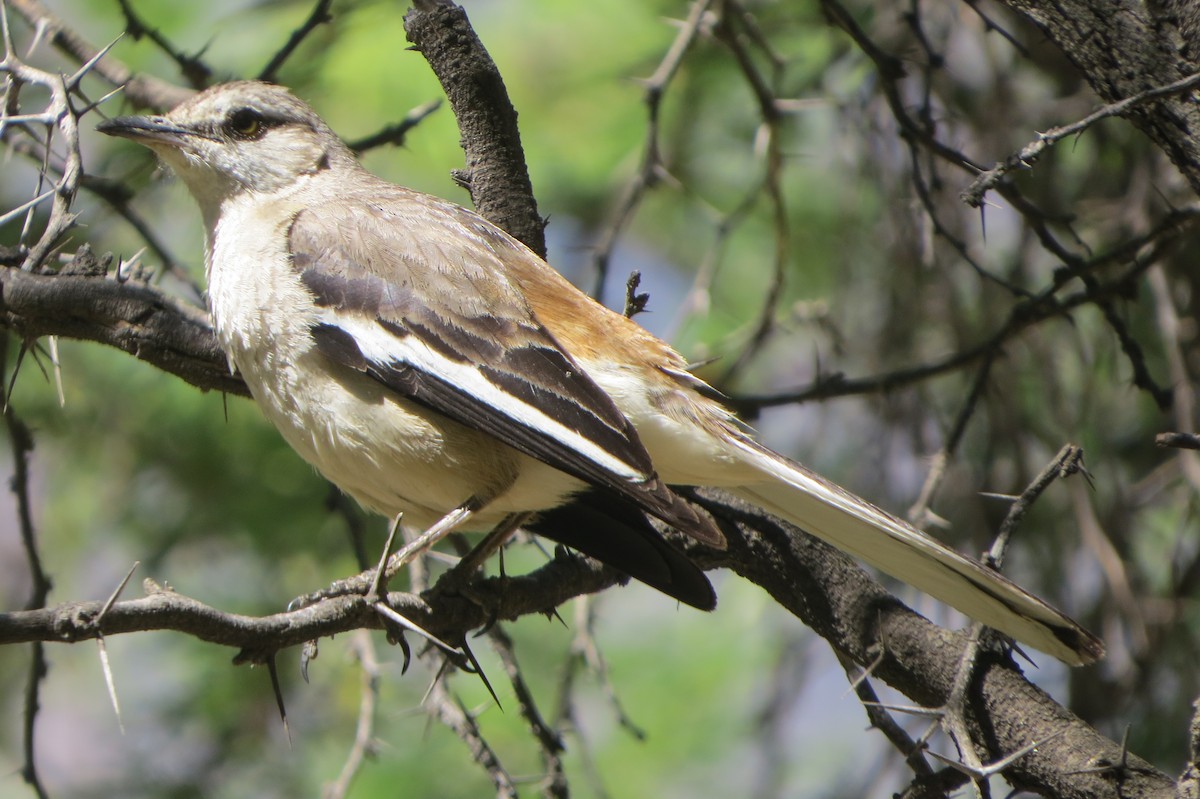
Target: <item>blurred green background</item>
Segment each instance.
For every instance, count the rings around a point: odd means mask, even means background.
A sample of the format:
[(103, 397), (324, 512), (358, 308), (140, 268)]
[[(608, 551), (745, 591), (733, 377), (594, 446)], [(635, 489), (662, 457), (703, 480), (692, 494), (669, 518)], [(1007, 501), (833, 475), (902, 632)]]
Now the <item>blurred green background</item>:
[[(650, 311), (638, 320), (673, 341), (690, 359), (721, 358), (704, 372), (732, 396), (803, 386), (826, 371), (860, 376), (922, 362), (978, 341), (1004, 322), (1012, 297), (969, 267), (934, 234), (911, 185), (910, 156), (884, 113), (871, 64), (809, 4), (751, 3), (755, 18), (781, 63), (758, 62), (780, 96), (805, 101), (779, 127), (789, 243), (775, 336), (749, 366), (727, 380), (725, 370), (745, 343), (772, 279), (775, 240), (770, 205), (760, 194), (723, 241), (717, 229), (762, 180), (761, 122), (753, 94), (726, 49), (703, 37), (664, 98), (661, 140), (671, 180), (650, 193), (616, 250), (603, 300), (619, 309), (628, 272), (641, 269)], [(264, 615), (356, 568), (342, 516), (329, 511), (330, 490), (269, 428), (249, 401), (202, 393), (116, 351), (65, 340), (60, 344), (65, 406), (36, 366), (26, 362), (12, 403), (34, 430), (36, 521), (55, 601), (107, 597), (135, 559), (146, 575), (222, 609)], [(977, 492), (1016, 492), (1069, 439), (1085, 446), (1100, 489), (1059, 486), (1033, 511), (1010, 573), (1108, 635), (1114, 656), (1092, 676), (1068, 685), (1065, 669), (1041, 656), (1036, 678), (1064, 701), (1073, 699), (1111, 735), (1138, 719), (1136, 751), (1172, 768), (1181, 758), (1191, 679), (1170, 666), (1188, 658), (1188, 645), (1158, 651), (1156, 672), (1104, 598), (1110, 588), (1077, 529), (1085, 509), (1120, 534), (1138, 592), (1168, 591), (1197, 544), (1184, 534), (1193, 506), (1147, 440), (1171, 421), (1130, 385), (1128, 364), (1099, 314), (1085, 311), (1019, 339), (1007, 350), (933, 509), (952, 523), (942, 534), (967, 552), (982, 549), (1004, 510)], [(565, 742), (576, 797), (887, 796), (904, 786), (903, 762), (873, 733), (828, 649), (749, 584), (715, 574), (721, 607), (711, 616), (685, 609), (639, 584), (610, 592), (596, 601), (596, 637), (614, 692), (645, 740), (622, 725), (602, 679), (586, 669), (571, 694), (578, 725)], [(118, 733), (93, 645), (52, 647), (38, 723), (39, 764), (53, 795), (88, 797), (311, 797), (336, 776), (353, 739), (361, 686), (349, 636), (322, 643), (307, 686), (298, 677), (298, 652), (280, 655), (291, 729), (290, 744), (280, 727), (266, 671), (230, 666), (231, 652), (166, 633), (123, 636), (108, 642), (127, 731)], [(660, 63), (688, 9), (675, 1), (476, 0), (463, 3), (502, 72), (518, 111), (533, 184), (548, 227), (552, 262), (585, 288), (594, 284), (590, 255), (639, 159), (647, 126), (640, 82)], [(881, 397), (779, 408), (752, 419), (772, 445), (893, 510), (911, 504), (974, 376), (968, 370)], [(998, 160), (1038, 130), (1085, 114), (1092, 100), (1053, 53), (1022, 60), (968, 11), (931, 13), (931, 28), (950, 65), (934, 79), (944, 135), (985, 159)], [(312, 34), (279, 75), (349, 140), (370, 134), (442, 93), (421, 55), (407, 50), (400, 3), (335, 2), (333, 22)], [(1080, 240), (1100, 252), (1135, 228), (1111, 208), (1133, 204), (1149, 218), (1186, 193), (1135, 132), (1115, 121), (1053, 151), (1022, 186), (1053, 212), (1073, 215)], [(492, 790), (460, 741), (419, 709), (431, 673), (423, 662), (401, 678), (399, 653), (376, 636), (383, 671), (375, 758), (360, 775), (351, 796), (479, 797)], [(309, 12), (310, 3), (140, 0), (136, 12), (186, 53), (200, 52), (223, 79), (253, 76)], [(199, 218), (182, 185), (165, 178), (142, 149), (90, 133), (84, 137), (88, 170), (141, 187), (135, 204), (200, 283), (203, 245)], [(989, 208), (986, 228), (954, 199), (969, 179), (956, 171), (932, 188), (968, 250), (997, 275), (1034, 290), (1045, 286), (1057, 265), (1011, 208)], [(410, 133), (403, 148), (379, 148), (364, 158), (369, 169), (405, 185), (468, 203), (448, 174), (463, 163), (454, 121), (445, 105)], [(529, 617), (509, 627), (544, 713), (552, 716), (578, 621), (570, 605), (559, 622)], [(537, 795), (541, 766), (497, 663), (481, 641), (480, 656), (506, 706), (481, 715), (483, 731), (528, 795)], [(0, 652), (5, 718), (0, 741), (0, 794), (21, 797), (19, 720), (28, 656), (16, 646)], [(142, 246), (135, 232), (91, 198), (80, 197), (80, 240), (127, 257)], [(22, 607), (29, 590), (7, 494), (0, 501), (0, 593), (6, 609)], [(49, 5), (96, 45), (116, 37), (124, 26), (115, 3), (61, 0)], [(862, 23), (918, 65), (924, 57), (904, 35), (900, 9), (859, 4)], [(177, 81), (178, 70), (150, 41), (125, 37), (112, 54), (136, 69)], [(1147, 682), (1162, 677), (1157, 701), (1129, 699), (1101, 712), (1101, 685)], [(36, 178), (29, 166), (13, 159), (0, 180), (5, 207), (17, 204)], [(1136, 334), (1155, 335), (1153, 307), (1143, 298), (1122, 308)], [(458, 674), (450, 685), (470, 709), (490, 704), (477, 680)], [(901, 590), (901, 596), (941, 623), (962, 622), (924, 598)], [(510, 557), (509, 568), (532, 567), (541, 556), (531, 550)], [(369, 520), (368, 549), (382, 546), (384, 522)], [(1166, 356), (1150, 345), (1149, 364), (1162, 375)], [(31, 60), (61, 65), (44, 43)], [(168, 277), (161, 284), (189, 297), (188, 287)], [(1174, 617), (1197, 626), (1193, 604)], [(1149, 188), (1128, 181), (1145, 169)]]

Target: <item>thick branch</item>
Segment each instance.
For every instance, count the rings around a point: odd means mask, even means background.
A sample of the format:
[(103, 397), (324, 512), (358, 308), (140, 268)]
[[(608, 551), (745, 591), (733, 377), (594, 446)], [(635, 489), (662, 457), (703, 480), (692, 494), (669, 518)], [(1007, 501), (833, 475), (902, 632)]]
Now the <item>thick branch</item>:
[[(260, 617), (228, 613), (146, 581), (147, 597), (114, 603), (104, 614), (102, 601), (69, 602), (55, 607), (0, 614), (0, 645), (32, 642), (70, 643), (97, 637), (153, 630), (175, 630), (205, 641), (242, 650), (239, 660), (257, 662), (282, 649), (356, 629), (382, 627), (379, 617), (361, 595), (335, 596), (296, 610)], [(601, 564), (575, 556), (563, 556), (526, 576), (484, 579), (472, 587), (471, 599), (432, 590), (421, 596), (396, 591), (387, 595), (391, 607), (444, 640), (461, 641), (470, 630), (480, 628), (494, 619), (514, 619), (531, 614), (542, 614), (573, 597), (606, 589), (626, 579)]]
[[(697, 493), (695, 499), (721, 522), (731, 545), (726, 552), (693, 549), (692, 556), (709, 568), (728, 568), (766, 589), (776, 601), (861, 666), (872, 663), (885, 650), (871, 672), (922, 705), (939, 706), (949, 694), (965, 635), (937, 627), (902, 604), (849, 558), (829, 546), (715, 491)], [(1061, 797), (1170, 796), (1174, 789), (1170, 778), (1134, 757), (1117, 790), (1112, 774), (1094, 768), (1099, 763), (1120, 763), (1120, 745), (1100, 735), (1035, 686), (1004, 656), (981, 657), (978, 700), (971, 731), (974, 742), (986, 758), (997, 758), (1037, 740), (1046, 742), (1004, 772), (1015, 785)], [(241, 650), (238, 662), (261, 662), (280, 649), (360, 627), (379, 627), (378, 617), (361, 596), (335, 597), (296, 611), (257, 618), (225, 613), (190, 598), (152, 586), (148, 597), (117, 603), (97, 622), (102, 602), (69, 603), (56, 608), (0, 614), (0, 645), (30, 641), (63, 642), (136, 631), (170, 629)], [(433, 589), (420, 596), (396, 592), (388, 600), (397, 610), (443, 640), (457, 641), (494, 619), (508, 620), (547, 612), (571, 597), (604, 589), (622, 580), (612, 570), (578, 557), (559, 557), (529, 575), (486, 579), (473, 586), (470, 599)]]
[[(713, 491), (696, 492), (694, 498), (722, 522), (731, 547), (716, 558), (704, 553), (693, 554), (704, 565), (726, 567), (767, 590), (772, 598), (859, 665), (873, 665), (872, 674), (926, 707), (940, 707), (949, 695), (965, 640), (964, 634), (941, 629), (904, 605), (846, 556), (835, 549), (761, 512)], [(1170, 778), (1136, 757), (1118, 782), (1111, 773), (1094, 769), (1100, 763), (1121, 763), (1121, 746), (1099, 733), (1035, 686), (1007, 659), (994, 655), (980, 657), (977, 698), (971, 735), (984, 760), (997, 759), (1037, 740), (1046, 742), (1003, 772), (1013, 785), (1054, 797), (1172, 797), (1175, 786)]]
[(542, 256), (546, 254), (543, 222), (538, 213), (517, 127), (517, 114), (510, 101), (500, 73), (470, 25), (462, 8), (444, 0), (419, 0), (405, 17), (405, 26), (409, 39), (430, 64), (446, 92), (459, 126), (467, 167), (464, 177), (476, 210)]
[(204, 390), (217, 390), (232, 394), (249, 395), (240, 377), (231, 374), (227, 361), (216, 341), (206, 313), (173, 298), (148, 284), (89, 274), (38, 275), (10, 268), (0, 269), (0, 314), (6, 327), (29, 339), (53, 335), (102, 343), (121, 349)]
[[(1183, 2), (1143, 3), (1126, 0), (1117, 3), (1087, 0), (1001, 0), (1039, 26), (1077, 68), (1096, 93), (1109, 104), (1146, 94), (1178, 82), (1197, 71), (1197, 56), (1200, 52), (1200, 29), (1195, 25), (1196, 12)], [(1196, 192), (1200, 193), (1200, 109), (1190, 92), (1169, 95), (1132, 107), (1125, 116), (1167, 154)]]

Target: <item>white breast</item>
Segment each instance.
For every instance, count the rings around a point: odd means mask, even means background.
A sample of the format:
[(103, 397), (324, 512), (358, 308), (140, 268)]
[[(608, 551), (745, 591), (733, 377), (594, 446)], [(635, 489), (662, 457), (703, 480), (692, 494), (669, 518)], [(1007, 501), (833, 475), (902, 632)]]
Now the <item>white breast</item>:
[(258, 197), (250, 201), (229, 200), (210, 238), (208, 265), (209, 302), (219, 340), (267, 418), (302, 457), (363, 505), (391, 517), (403, 511), (409, 524), (424, 527), (497, 481), (517, 480), (507, 492), (475, 520), (477, 529), (489, 528), (508, 513), (552, 507), (580, 483), (493, 440), (402, 399), (372, 378), (333, 363), (316, 350), (310, 332), (318, 313), (287, 252), (288, 227), (300, 205), (285, 197), (270, 203)]

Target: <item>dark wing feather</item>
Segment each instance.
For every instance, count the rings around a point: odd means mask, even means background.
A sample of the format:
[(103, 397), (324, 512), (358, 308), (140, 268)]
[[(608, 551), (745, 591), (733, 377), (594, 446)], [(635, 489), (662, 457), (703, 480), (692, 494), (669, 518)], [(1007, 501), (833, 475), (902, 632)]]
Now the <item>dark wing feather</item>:
[(589, 490), (575, 496), (572, 502), (537, 515), (525, 528), (591, 556), (680, 601), (702, 610), (713, 610), (716, 605), (716, 595), (704, 572), (682, 553), (664, 540), (634, 504), (603, 491)]
[[(615, 492), (650, 513), (708, 543), (722, 546), (723, 536), (660, 481), (632, 425), (602, 389), (578, 367), (534, 317), (519, 290), (508, 282), (494, 245), (514, 246), (503, 233), (459, 208), (387, 185), (390, 196), (301, 211), (292, 224), (289, 240), (294, 267), (321, 310), (321, 321), (311, 331), (319, 350), (333, 360), (364, 373), (406, 397), (588, 483)], [(406, 229), (420, 228), (421, 236), (405, 236)]]

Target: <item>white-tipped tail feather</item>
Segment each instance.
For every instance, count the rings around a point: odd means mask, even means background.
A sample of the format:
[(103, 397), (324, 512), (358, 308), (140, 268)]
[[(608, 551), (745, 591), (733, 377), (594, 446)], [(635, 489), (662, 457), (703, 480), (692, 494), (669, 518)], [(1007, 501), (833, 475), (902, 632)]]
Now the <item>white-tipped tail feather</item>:
[(1104, 654), (1102, 643), (1072, 620), (995, 571), (951, 549), (922, 532), (806, 469), (745, 438), (737, 443), (745, 454), (745, 461), (768, 478), (764, 482), (730, 488), (734, 494), (794, 524), (859, 559), (1021, 642), (1075, 666), (1093, 662)]

